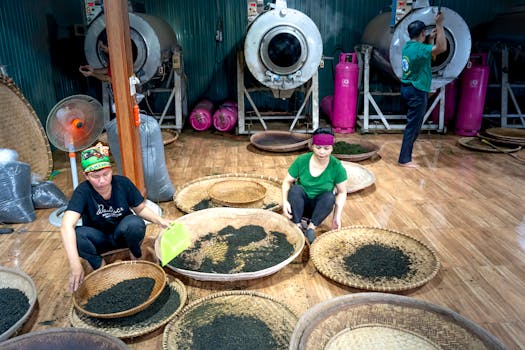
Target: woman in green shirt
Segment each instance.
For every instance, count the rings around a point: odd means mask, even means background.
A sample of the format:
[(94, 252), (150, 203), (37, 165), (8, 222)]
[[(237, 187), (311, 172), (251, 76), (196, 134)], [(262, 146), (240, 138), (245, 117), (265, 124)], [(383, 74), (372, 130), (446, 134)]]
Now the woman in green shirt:
[(339, 160), (331, 155), (334, 142), (334, 134), (330, 128), (320, 128), (314, 131), (312, 139), (312, 151), (296, 158), (290, 167), (282, 185), (283, 213), (302, 229), (301, 221), (303, 217), (309, 218), (309, 222), (304, 233), (310, 243), (315, 239), (315, 230), (333, 210), (332, 229), (341, 229), (341, 216), (346, 197), (346, 187), (347, 173)]

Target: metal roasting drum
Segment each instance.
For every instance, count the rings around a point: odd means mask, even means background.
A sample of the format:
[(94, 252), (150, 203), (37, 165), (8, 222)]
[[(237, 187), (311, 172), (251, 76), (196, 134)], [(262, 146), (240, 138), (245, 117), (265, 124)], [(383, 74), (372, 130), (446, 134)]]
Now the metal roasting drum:
[(322, 41), (320, 33), (316, 25), (310, 18), (300, 11), (288, 8), (285, 0), (277, 0), (272, 9), (268, 10), (257, 16), (247, 29), (244, 45), (244, 53), (246, 65), (252, 74), (260, 83), (274, 90), (291, 90), (304, 84), (317, 72), (322, 56)]
[[(397, 80), (402, 77), (401, 58), (401, 52), (404, 45), (409, 39), (407, 28), (410, 23), (416, 20), (422, 20), (428, 27), (428, 33), (435, 27), (435, 16), (438, 10), (438, 6), (423, 6), (413, 9), (395, 25), (392, 32), (390, 28), (391, 12), (384, 12), (372, 19), (365, 28), (362, 38), (362, 43), (370, 45), (374, 47), (372, 58), (373, 64), (386, 73)], [(440, 7), (444, 17), (443, 25), (447, 44), (447, 51), (437, 56), (432, 63), (432, 70), (433, 78), (430, 90), (435, 90), (447, 84), (456, 78), (462, 71), (469, 59), (471, 50), (471, 37), (468, 25), (457, 13), (448, 8)]]
[[(172, 28), (163, 20), (160, 18), (140, 13), (129, 12), (130, 34), (132, 46), (135, 73), (142, 83), (146, 82), (157, 76), (165, 75), (170, 71), (164, 68), (164, 64), (171, 64), (172, 52), (178, 48), (176, 35)], [(108, 57), (101, 50), (98, 45), (99, 40), (107, 41), (105, 31), (105, 15), (100, 15), (92, 22), (87, 31), (84, 44), (84, 48), (85, 54), (88, 64), (94, 67), (105, 67), (108, 63)]]

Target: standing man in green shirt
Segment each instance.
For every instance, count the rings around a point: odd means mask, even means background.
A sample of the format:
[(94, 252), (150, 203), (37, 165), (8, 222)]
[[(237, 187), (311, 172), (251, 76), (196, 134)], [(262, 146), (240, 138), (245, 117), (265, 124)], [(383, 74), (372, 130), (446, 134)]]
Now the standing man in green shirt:
[(409, 24), (408, 28), (408, 32), (410, 39), (405, 45), (402, 50), (402, 64), (401, 95), (408, 108), (407, 115), (407, 123), (404, 130), (403, 139), (398, 162), (399, 166), (414, 168), (419, 167), (412, 160), (412, 152), (414, 143), (418, 136), (423, 122), (423, 118), (427, 107), (428, 97), (430, 90), (432, 78), (431, 64), (432, 58), (446, 51), (447, 47), (446, 39), (444, 34), (443, 23), (444, 18), (441, 12), (438, 12), (435, 17), (435, 28), (427, 39), (426, 32), (427, 26), (421, 21), (417, 20)]

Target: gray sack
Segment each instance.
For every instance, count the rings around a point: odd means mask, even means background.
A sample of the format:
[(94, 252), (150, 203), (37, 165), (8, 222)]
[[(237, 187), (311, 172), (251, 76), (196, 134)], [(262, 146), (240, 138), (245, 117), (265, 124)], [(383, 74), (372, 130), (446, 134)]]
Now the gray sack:
[[(171, 182), (166, 166), (164, 152), (164, 147), (160, 127), (156, 119), (147, 115), (141, 114), (140, 133), (143, 163), (144, 178), (148, 199), (154, 202), (172, 201), (175, 190)], [(117, 120), (113, 118), (106, 126), (110, 150), (117, 165), (120, 173), (122, 173), (120, 150), (120, 144), (118, 134)]]

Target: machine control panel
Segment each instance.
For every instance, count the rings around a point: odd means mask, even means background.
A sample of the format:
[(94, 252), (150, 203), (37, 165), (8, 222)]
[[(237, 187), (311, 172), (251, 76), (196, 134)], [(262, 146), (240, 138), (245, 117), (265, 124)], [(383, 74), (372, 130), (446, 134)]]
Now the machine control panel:
[(101, 13), (103, 12), (103, 1), (101, 0), (85, 0), (85, 8), (86, 24), (89, 26), (94, 19)]
[(394, 0), (395, 10), (395, 22), (396, 24), (404, 18), (413, 8), (413, 0)]
[(264, 0), (247, 0), (247, 13), (248, 23), (250, 23), (259, 15), (264, 11)]

